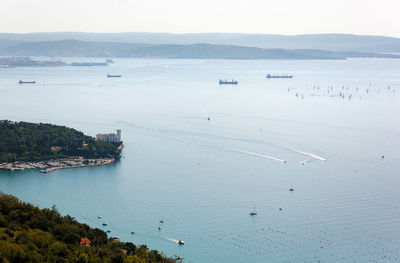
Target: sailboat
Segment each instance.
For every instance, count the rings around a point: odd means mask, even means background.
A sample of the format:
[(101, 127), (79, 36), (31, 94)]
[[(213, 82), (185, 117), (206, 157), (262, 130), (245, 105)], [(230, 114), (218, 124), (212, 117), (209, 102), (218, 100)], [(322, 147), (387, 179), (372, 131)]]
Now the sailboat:
[(252, 216), (258, 215), (257, 214), (257, 212), (255, 204), (253, 204), (253, 209), (252, 210), (249, 214)]

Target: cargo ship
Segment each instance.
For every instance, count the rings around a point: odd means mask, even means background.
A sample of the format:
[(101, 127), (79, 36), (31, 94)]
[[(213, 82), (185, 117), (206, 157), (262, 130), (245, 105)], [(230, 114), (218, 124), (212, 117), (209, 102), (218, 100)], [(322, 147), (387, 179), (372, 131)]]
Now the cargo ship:
[(74, 62), (70, 65), (75, 66), (106, 66), (109, 64), (105, 62)]
[(225, 80), (220, 79), (219, 82), (220, 85), (226, 85), (224, 84), (229, 85), (229, 84), (232, 85), (237, 85), (238, 83), (238, 81), (236, 80), (229, 80), (225, 79)]
[(282, 75), (276, 74), (278, 75), (267, 74), (266, 78), (268, 79), (273, 78), (293, 78), (293, 75), (284, 74)]
[(34, 84), (37, 82), (35, 81), (23, 81), (21, 80), (17, 83), (22, 84)]

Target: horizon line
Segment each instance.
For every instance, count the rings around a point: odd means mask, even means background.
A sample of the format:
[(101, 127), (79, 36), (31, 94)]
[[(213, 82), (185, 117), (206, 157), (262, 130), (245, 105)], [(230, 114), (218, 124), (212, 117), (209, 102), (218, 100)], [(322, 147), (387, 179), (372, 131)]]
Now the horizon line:
[(400, 36), (382, 35), (368, 34), (346, 33), (337, 33), (332, 32), (328, 33), (311, 33), (289, 34), (263, 33), (253, 33), (231, 32), (186, 32), (182, 33), (176, 32), (156, 32), (134, 31), (112, 32), (107, 32), (73, 31), (37, 31), (35, 32), (0, 32), (0, 34), (28, 35), (29, 34), (42, 34), (71, 33), (94, 34), (158, 34), (181, 35), (200, 35), (214, 34), (237, 35), (247, 35), (270, 36), (284, 36), (288, 37), (293, 36), (301, 36), (324, 35), (340, 35), (355, 36), (368, 37), (366, 36), (381, 37), (394, 38), (398, 39)]

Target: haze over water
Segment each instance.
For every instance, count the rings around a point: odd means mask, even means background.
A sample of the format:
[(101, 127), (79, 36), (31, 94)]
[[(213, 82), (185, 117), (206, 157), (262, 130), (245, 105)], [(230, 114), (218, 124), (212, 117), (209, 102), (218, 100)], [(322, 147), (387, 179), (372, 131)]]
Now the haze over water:
[[(111, 235), (136, 244), (147, 244), (149, 248), (163, 251), (168, 256), (178, 255), (191, 262), (399, 262), (400, 192), (400, 123), (400, 60), (376, 59), (352, 59), (344, 61), (277, 61), (117, 59), (115, 64), (105, 67), (20, 68), (0, 69), (0, 119), (61, 124), (80, 130), (89, 135), (112, 132), (121, 127), (125, 147), (122, 159), (112, 166), (63, 170), (45, 174), (35, 170), (18, 172), (0, 171), (0, 190), (42, 207), (56, 205), (62, 214), (68, 214), (89, 225), (112, 231)], [(293, 79), (265, 79), (266, 73), (287, 73), (295, 75)], [(218, 86), (219, 78), (239, 80), (239, 86)], [(37, 81), (36, 85), (18, 85), (20, 79)], [(259, 215), (249, 216), (254, 203)], [(121, 74), (122, 78), (107, 78), (106, 74)], [(179, 239), (186, 241), (184, 247), (175, 243)]]

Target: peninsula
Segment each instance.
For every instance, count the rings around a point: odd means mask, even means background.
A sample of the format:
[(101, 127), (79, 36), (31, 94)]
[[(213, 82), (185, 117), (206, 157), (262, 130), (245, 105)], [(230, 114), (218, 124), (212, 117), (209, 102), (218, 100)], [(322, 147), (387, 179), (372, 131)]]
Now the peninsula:
[(4, 120), (0, 122), (0, 169), (14, 170), (33, 169), (37, 168), (46, 173), (61, 169), (65, 169), (107, 165), (112, 163), (119, 159), (123, 145), (121, 140), (120, 129), (118, 139), (110, 140), (103, 140), (101, 136), (97, 139), (85, 135), (77, 130), (62, 126), (41, 123), (15, 122)]

